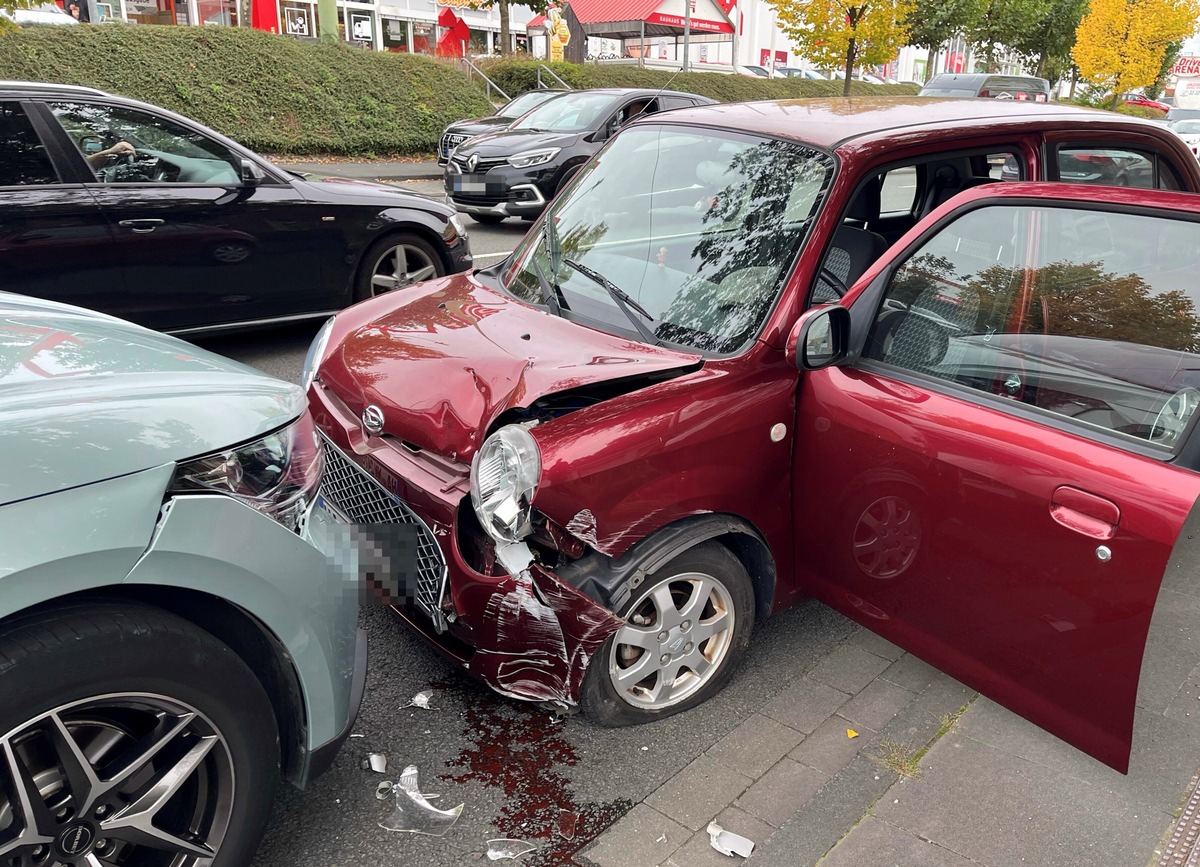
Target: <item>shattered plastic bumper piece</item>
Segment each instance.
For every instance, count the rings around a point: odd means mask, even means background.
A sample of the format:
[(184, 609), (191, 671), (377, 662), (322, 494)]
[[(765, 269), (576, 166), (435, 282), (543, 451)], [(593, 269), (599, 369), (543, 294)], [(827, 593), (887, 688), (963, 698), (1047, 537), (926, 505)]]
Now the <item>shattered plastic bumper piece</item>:
[(707, 832), (710, 838), (710, 844), (713, 849), (727, 856), (740, 856), (747, 859), (752, 853), (755, 846), (754, 842), (742, 836), (726, 830), (713, 821), (707, 827)]
[(504, 859), (514, 859), (536, 850), (536, 846), (525, 841), (510, 839), (493, 839), (487, 841), (488, 845), (487, 856), (488, 860), (494, 861)]

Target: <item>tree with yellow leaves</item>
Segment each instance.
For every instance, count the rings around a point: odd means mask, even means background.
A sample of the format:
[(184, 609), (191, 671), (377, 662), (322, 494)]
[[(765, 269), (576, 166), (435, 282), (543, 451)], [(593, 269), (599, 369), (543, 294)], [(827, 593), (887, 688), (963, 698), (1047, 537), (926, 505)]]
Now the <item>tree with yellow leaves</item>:
[(1078, 27), (1072, 56), (1083, 77), (1110, 90), (1112, 94), (1111, 108), (1117, 108), (1121, 94), (1135, 88), (1153, 85), (1159, 76), (1169, 44), (1193, 35), (1200, 15), (1200, 0), (1091, 0), (1090, 8)]
[(777, 12), (780, 28), (792, 39), (796, 49), (822, 69), (843, 68), (845, 74), (844, 95), (849, 96), (852, 72), (857, 64), (874, 65), (890, 62), (907, 40), (908, 27), (904, 22), (915, 6), (915, 0), (770, 0)]

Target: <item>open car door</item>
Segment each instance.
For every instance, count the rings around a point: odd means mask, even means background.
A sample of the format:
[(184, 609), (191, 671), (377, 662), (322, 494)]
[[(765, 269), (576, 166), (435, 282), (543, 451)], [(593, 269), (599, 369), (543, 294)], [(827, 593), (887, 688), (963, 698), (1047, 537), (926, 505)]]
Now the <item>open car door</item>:
[(1200, 383), (1200, 220), (1194, 195), (1052, 184), (994, 184), (960, 195), (917, 225), (842, 300), (850, 312), (844, 359), (805, 374), (799, 387), (794, 479), (796, 559), (814, 596), (1121, 772), (1128, 769), (1135, 700), (1149, 624), (1168, 558), (1200, 491), (1200, 436), (1194, 433)]

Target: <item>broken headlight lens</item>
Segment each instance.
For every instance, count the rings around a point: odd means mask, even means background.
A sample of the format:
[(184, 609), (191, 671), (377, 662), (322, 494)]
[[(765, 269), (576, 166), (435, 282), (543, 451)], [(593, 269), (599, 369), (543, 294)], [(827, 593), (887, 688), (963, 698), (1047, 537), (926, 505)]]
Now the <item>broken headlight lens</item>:
[(515, 425), (502, 428), (487, 439), (474, 457), (471, 474), (471, 497), (476, 514), (487, 533), (498, 542), (517, 542), (533, 531), (530, 521), (531, 503), (540, 479), (541, 467), (539, 450), (533, 437), (525, 428)]
[(171, 494), (219, 493), (228, 495), (295, 531), (317, 490), (323, 470), (323, 449), (310, 414), (306, 412), (296, 422), (255, 441), (180, 463), (171, 484)]

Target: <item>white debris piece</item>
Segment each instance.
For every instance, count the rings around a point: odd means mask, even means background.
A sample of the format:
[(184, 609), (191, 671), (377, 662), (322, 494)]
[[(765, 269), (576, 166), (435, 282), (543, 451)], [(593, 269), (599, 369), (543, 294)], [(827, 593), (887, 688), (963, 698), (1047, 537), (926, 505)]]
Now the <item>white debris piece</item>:
[(494, 861), (504, 859), (514, 859), (536, 850), (536, 846), (525, 841), (512, 839), (493, 839), (487, 841), (488, 846), (487, 855), (488, 860)]
[(710, 838), (710, 844), (713, 849), (727, 856), (740, 856), (747, 859), (754, 850), (754, 842), (742, 836), (726, 830), (713, 821), (706, 827)]
[(430, 700), (433, 695), (433, 691), (422, 691), (413, 696), (408, 703), (402, 706), (401, 709), (411, 707), (415, 707), (423, 709), (430, 709)]
[(370, 770), (379, 773), (385, 773), (387, 768), (387, 760), (386, 756), (376, 753), (368, 754), (362, 761), (361, 766), (363, 770)]
[(443, 836), (454, 826), (463, 811), (465, 804), (460, 804), (451, 810), (443, 811), (432, 807), (425, 796), (419, 791), (418, 768), (410, 765), (404, 771), (398, 783), (394, 786), (395, 798), (395, 808), (391, 816), (378, 825), (387, 830), (424, 834), (432, 836)]

